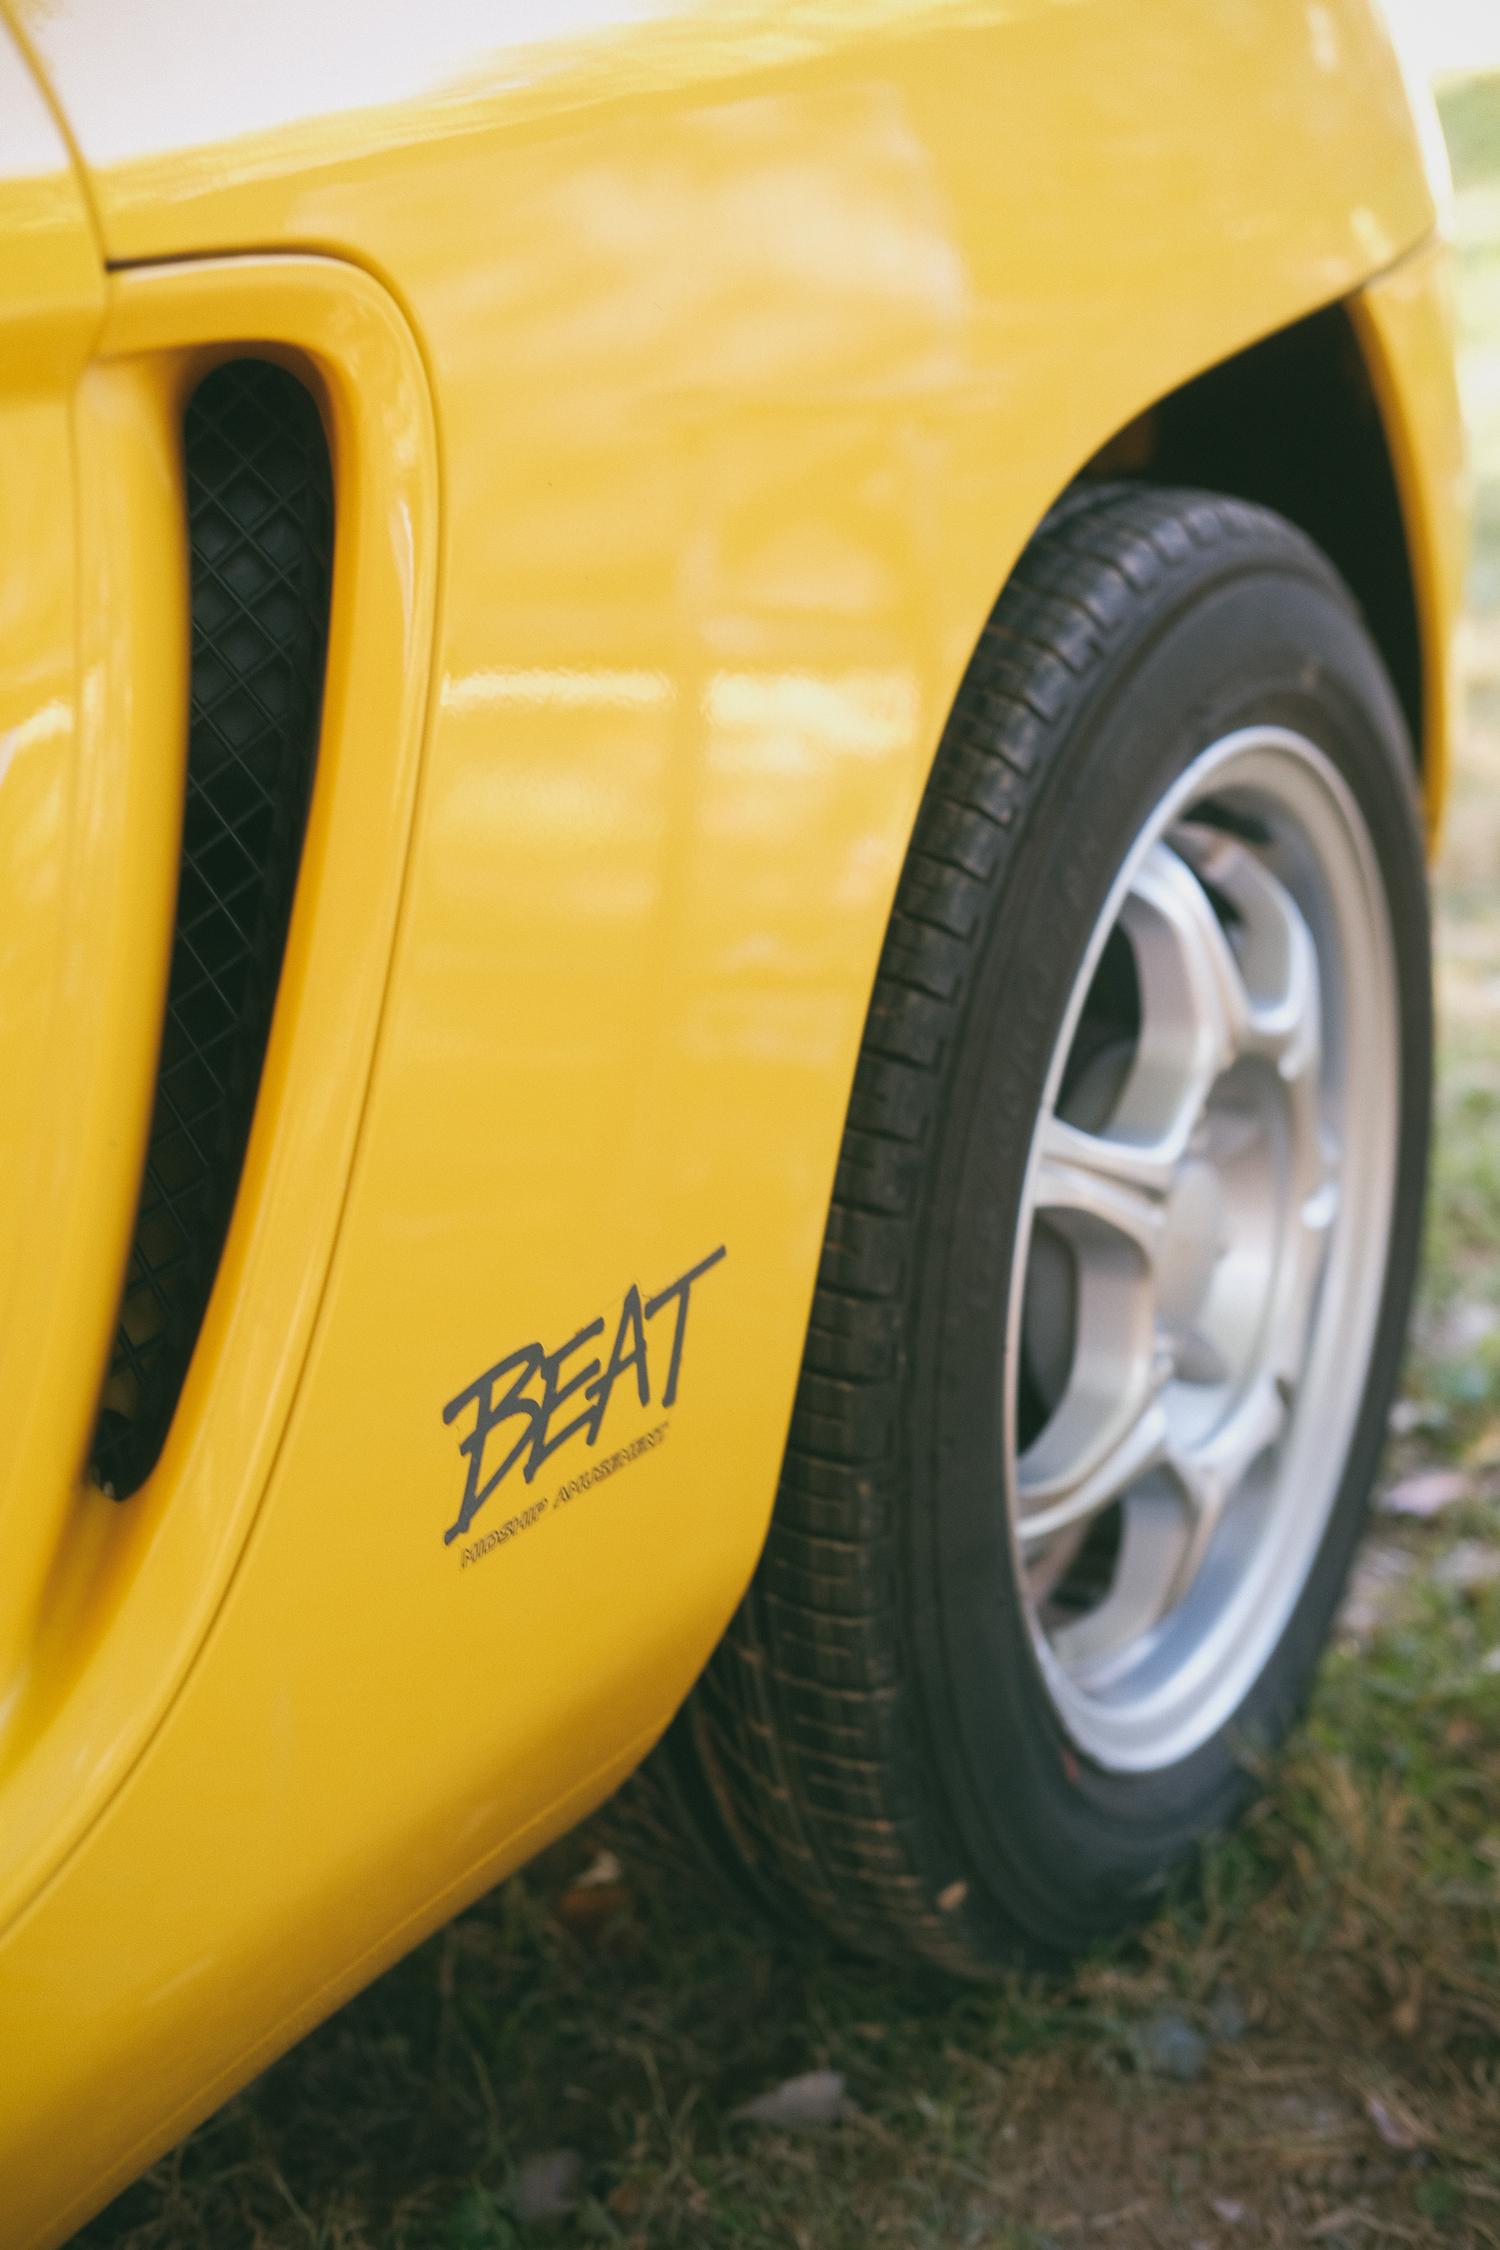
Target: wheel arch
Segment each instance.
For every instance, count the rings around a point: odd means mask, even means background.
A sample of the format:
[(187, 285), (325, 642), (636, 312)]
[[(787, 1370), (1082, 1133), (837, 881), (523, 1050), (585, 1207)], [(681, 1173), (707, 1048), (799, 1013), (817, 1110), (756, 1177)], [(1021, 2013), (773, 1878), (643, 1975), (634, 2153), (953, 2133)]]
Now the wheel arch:
[(1406, 716), (1425, 782), (1442, 767), (1429, 671), (1434, 661), (1422, 612), (1410, 528), (1376, 368), (1356, 308), (1336, 302), (1269, 334), (1169, 391), (1113, 434), (1086, 464), (1078, 481), (1124, 477), (1151, 485), (1193, 486), (1265, 505), (1291, 520), (1328, 554), (1358, 599)]

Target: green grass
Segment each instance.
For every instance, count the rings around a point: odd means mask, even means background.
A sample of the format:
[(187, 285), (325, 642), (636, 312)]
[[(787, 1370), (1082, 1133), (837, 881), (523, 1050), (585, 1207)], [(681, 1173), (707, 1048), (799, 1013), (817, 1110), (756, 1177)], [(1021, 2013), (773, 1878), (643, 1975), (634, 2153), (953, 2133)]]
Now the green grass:
[[(1424, 1292), (1391, 1477), (1438, 1464), (1465, 1468), (1469, 1495), (1430, 1523), (1378, 1516), (1349, 1627), (1326, 1668), (1311, 1718), (1248, 1826), (1210, 1853), (1198, 1880), (1135, 1947), (1085, 1964), (1066, 1984), (974, 1993), (783, 1945), (638, 1865), (579, 1889), (602, 1838), (586, 1830), (446, 1929), (218, 2114), (78, 2239), (100, 2250), (520, 2250), (529, 2243), (612, 2244), (643, 2250), (1044, 2249), (1084, 2245), (1500, 2243), (1500, 1583), (1445, 1584), (1444, 1569), (1500, 1546), (1500, 433), (1500, 80), (1459, 87), (1444, 100), (1457, 176), (1463, 371), (1475, 441), (1479, 499), (1468, 738), (1440, 889), (1441, 1119)], [(841, 2123), (789, 2133), (738, 2122), (735, 2107), (785, 2077), (817, 2067), (844, 2073), (851, 2107)], [(523, 2225), (514, 2210), (526, 2160), (561, 2148), (579, 2159), (572, 2208), (560, 2219)], [(1151, 2070), (1151, 2026), (1166, 2013), (1206, 2038), (1203, 2074), (1184, 2082)]]
[(1476, 75), (1447, 86), (1440, 98), (1442, 123), (1456, 185), (1462, 191), (1484, 186), (1500, 176), (1500, 106), (1495, 101), (1493, 80), (1485, 75)]

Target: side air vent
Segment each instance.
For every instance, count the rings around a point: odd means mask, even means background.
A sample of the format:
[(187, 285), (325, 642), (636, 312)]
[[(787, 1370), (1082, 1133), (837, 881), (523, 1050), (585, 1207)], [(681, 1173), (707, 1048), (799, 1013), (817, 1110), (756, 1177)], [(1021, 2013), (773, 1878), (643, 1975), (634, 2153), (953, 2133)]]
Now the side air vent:
[(333, 515), (331, 464), (318, 408), (296, 376), (265, 361), (247, 358), (221, 365), (202, 380), (185, 410), (183, 436), (191, 585), (191, 674), (187, 779), (180, 877), (158, 1079), (141, 1194), (119, 1319), (93, 1444), (93, 1471), (104, 1491), (123, 1499), (140, 1485), (160, 1455), (206, 1309), (236, 1195), (266, 1048), (294, 893), (315, 764), (328, 627)]

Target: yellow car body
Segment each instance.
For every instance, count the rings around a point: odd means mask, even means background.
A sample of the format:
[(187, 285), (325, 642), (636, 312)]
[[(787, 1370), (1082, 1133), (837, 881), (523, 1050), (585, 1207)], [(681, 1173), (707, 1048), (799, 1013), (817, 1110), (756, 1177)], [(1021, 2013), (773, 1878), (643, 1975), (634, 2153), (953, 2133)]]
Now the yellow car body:
[[(1446, 652), (1462, 568), (1462, 476), (1438, 209), (1401, 69), (1367, 0), (890, 0), (561, 5), (520, 12), (296, 0), (225, 13), (173, 0), (8, 0), (0, 37), (0, 1393), (0, 2244), (52, 2245), (247, 2077), (418, 1939), (601, 1800), (655, 1740), (706, 1660), (753, 1571), (771, 1510), (851, 1076), (892, 895), (936, 742), (983, 619), (1045, 509), (1091, 460), (1149, 456), (1156, 401), (1320, 314), (1343, 338), (1331, 411), (1366, 417), (1399, 511), (1399, 587), (1387, 607), (1436, 821), (1451, 723)], [(121, 1507), (83, 1473), (139, 1181), (161, 1019), (181, 799), (186, 602), (176, 418), (198, 372), (247, 346), (299, 369), (322, 403), (336, 480), (336, 557), (318, 780), (265, 1071), (224, 1257), (162, 1458)], [(496, 1367), (526, 1349), (528, 1458), (498, 1484)], [(567, 1377), (641, 1336), (645, 1352), (578, 1429)], [(1319, 530), (1356, 495), (1309, 497)]]

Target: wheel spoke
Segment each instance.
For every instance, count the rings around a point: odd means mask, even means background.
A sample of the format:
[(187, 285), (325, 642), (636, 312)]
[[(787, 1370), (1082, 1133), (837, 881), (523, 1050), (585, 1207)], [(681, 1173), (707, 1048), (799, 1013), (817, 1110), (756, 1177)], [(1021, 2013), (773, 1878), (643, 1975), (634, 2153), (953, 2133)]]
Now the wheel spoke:
[[(1285, 1089), (1288, 1136), (1287, 1186), (1290, 1201), (1278, 1284), (1270, 1364), (1286, 1391), (1299, 1374), (1316, 1285), (1338, 1203), (1337, 1177), (1322, 1115), (1323, 1058), (1319, 969), (1315, 944), (1302, 910), (1275, 874), (1240, 839), (1200, 823), (1182, 823), (1173, 833), (1186, 859), (1228, 903), (1239, 923), (1238, 953), (1248, 1004), (1242, 1049), (1273, 1061)], [(1220, 1162), (1233, 1161), (1234, 1150), (1221, 1125), (1218, 1154)], [(1217, 1312), (1233, 1326), (1233, 1303), (1220, 1303)]]
[(1279, 1439), (1287, 1420), (1287, 1405), (1282, 1386), (1268, 1375), (1255, 1384), (1211, 1437), (1188, 1455), (1174, 1454), (1173, 1467), (1196, 1484), (1200, 1504), (1211, 1483), (1220, 1507), (1263, 1453)]
[(1076, 1280), (1075, 1333), (1066, 1387), (1042, 1431), (1017, 1463), (1019, 1534), (1029, 1547), (1084, 1524), (1130, 1482), (1160, 1460), (1167, 1435), (1158, 1396), (1168, 1370), (1157, 1340), (1155, 1265), (1164, 1219), (1163, 1196), (1172, 1175), (1156, 1151), (1079, 1129), (1054, 1116), (1045, 1125), (1032, 1195), (1033, 1208), (1070, 1246)]
[(1199, 823), (1184, 823), (1173, 833), (1184, 857), (1201, 879), (1225, 899), (1239, 921), (1239, 943), (1235, 966), (1247, 1006), (1240, 1040), (1244, 1050), (1276, 1059), (1284, 1080), (1315, 1073), (1322, 1056), (1317, 950), (1304, 916), (1287, 889), (1257, 855), (1235, 837)]
[(1317, 1285), (1321, 1275), (1329, 1237), (1339, 1206), (1338, 1182), (1332, 1176), (1324, 1178), (1304, 1199), (1288, 1226), (1288, 1241), (1278, 1295), (1270, 1364), (1284, 1397), (1289, 1397), (1302, 1369)]
[(1053, 1115), (1044, 1125), (1032, 1201), (1036, 1209), (1097, 1223), (1133, 1243), (1148, 1264), (1154, 1262), (1163, 1224), (1163, 1199), (1173, 1178), (1171, 1163), (1156, 1145), (1086, 1132)]
[(1211, 1085), (1242, 1050), (1251, 1026), (1251, 1001), (1236, 956), (1205, 889), (1188, 861), (1165, 842), (1156, 843), (1142, 862), (1120, 915), (1132, 943), (1140, 989), (1141, 1025), (1134, 1062), (1112, 1125), (1132, 1138), (1150, 1139), (1171, 1159), (1181, 1154)]
[(1054, 1647), (1068, 1667), (1097, 1690), (1104, 1683), (1110, 1659), (1131, 1651), (1189, 1594), (1229, 1503), (1245, 1475), (1279, 1437), (1286, 1423), (1286, 1406), (1278, 1386), (1269, 1380), (1255, 1387), (1206, 1444), (1188, 1449), (1166, 1438), (1154, 1464), (1158, 1471), (1125, 1493), (1120, 1547), (1107, 1596), (1085, 1616), (1060, 1626), (1054, 1635)]
[(1192, 1521), (1180, 1494), (1168, 1478), (1157, 1478), (1129, 1496), (1124, 1505), (1120, 1544), (1108, 1593), (1094, 1609), (1057, 1627), (1051, 1638), (1054, 1651), (1075, 1679), (1095, 1690), (1106, 1684), (1109, 1662), (1131, 1652), (1161, 1620), (1167, 1606), (1166, 1591), (1177, 1581), (1191, 1537)]
[(1072, 1400), (1054, 1416), (1041, 1436), (1017, 1462), (1019, 1511), (1016, 1530), (1024, 1547), (1033, 1547), (1086, 1524), (1131, 1485), (1166, 1460), (1169, 1442), (1168, 1423), (1157, 1392), (1160, 1370), (1148, 1368), (1149, 1395), (1134, 1412), (1089, 1426), (1087, 1414), (1071, 1412)]
[(1164, 1611), (1183, 1599), (1198, 1573), (1227, 1505), (1251, 1468), (1280, 1436), (1287, 1420), (1287, 1402), (1280, 1385), (1268, 1376), (1258, 1382), (1207, 1441), (1194, 1447), (1169, 1447), (1165, 1465), (1180, 1493), (1188, 1519), (1188, 1535), (1174, 1575), (1165, 1589)]

